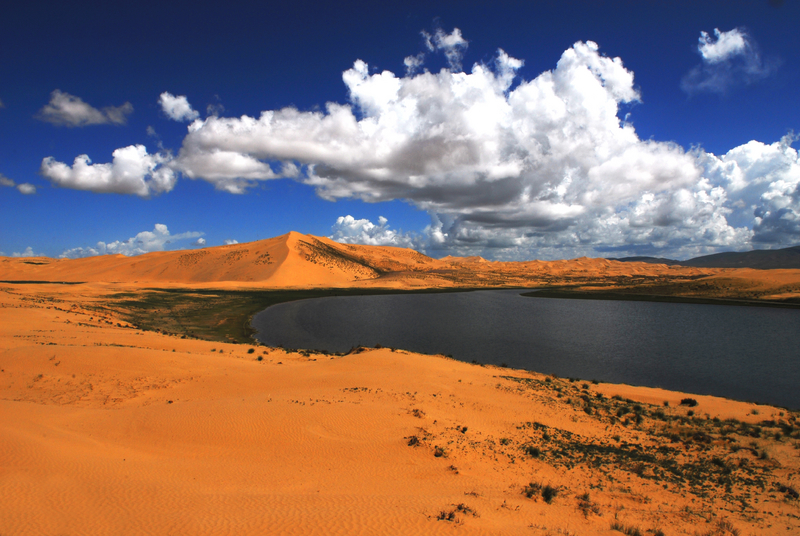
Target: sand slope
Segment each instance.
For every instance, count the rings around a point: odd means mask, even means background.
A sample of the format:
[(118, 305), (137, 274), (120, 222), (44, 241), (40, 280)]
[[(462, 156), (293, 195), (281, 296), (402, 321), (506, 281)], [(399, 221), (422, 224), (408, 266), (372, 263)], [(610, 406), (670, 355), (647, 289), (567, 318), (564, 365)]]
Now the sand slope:
[[(0, 258), (0, 280), (86, 282), (78, 285), (0, 283), (0, 535), (281, 534), (615, 534), (613, 524), (655, 534), (743, 534), (800, 534), (800, 502), (790, 493), (800, 489), (800, 418), (780, 409), (693, 395), (699, 404), (693, 409), (678, 405), (686, 395), (653, 389), (586, 383), (387, 349), (374, 349), (342, 356), (294, 353), (250, 345), (222, 344), (137, 330), (102, 306), (122, 293), (135, 296), (150, 287), (432, 287), (572, 285), (581, 288), (646, 290), (698, 295), (789, 297), (800, 295), (800, 270), (712, 270), (581, 258), (568, 261), (505, 263), (476, 258), (435, 260), (408, 249), (343, 245), (293, 232), (270, 240), (191, 251), (160, 252), (136, 257), (109, 256), (74, 260)], [(557, 488), (559, 494), (548, 504), (538, 488), (528, 498), (524, 492), (529, 483)]]
[(401, 272), (439, 268), (440, 262), (408, 249), (371, 246), (354, 246), (335, 243), (329, 240), (291, 232), (282, 236), (250, 243), (180, 251), (158, 252), (132, 257), (113, 255), (73, 259), (27, 258), (0, 258), (0, 280), (19, 280), (73, 282), (146, 282), (177, 283), (238, 282), (270, 287), (345, 286), (359, 281), (376, 279), (386, 272)]
[[(775, 489), (775, 481), (799, 488), (796, 440), (751, 439), (756, 448), (770, 451), (764, 462), (747, 449), (736, 451), (690, 439), (670, 447), (691, 458), (711, 449), (732, 464), (743, 458), (759, 474), (770, 474), (763, 490), (747, 495), (745, 508), (712, 480), (706, 492), (641, 475), (625, 460), (605, 467), (582, 463), (571, 467), (558, 462), (556, 440), (566, 436), (611, 447), (631, 443), (655, 450), (642, 428), (608, 422), (582, 412), (577, 394), (620, 396), (645, 403), (671, 403), (665, 411), (677, 417), (687, 414), (679, 393), (611, 385), (580, 385), (527, 372), (465, 364), (445, 358), (381, 349), (340, 356), (289, 354), (281, 350), (176, 338), (129, 328), (120, 320), (92, 310), (94, 304), (122, 288), (114, 285), (0, 285), (0, 534), (29, 535), (253, 534), (609, 534), (612, 522), (668, 534), (729, 534), (716, 530), (728, 522), (745, 534), (798, 534), (800, 507)], [(751, 421), (795, 419), (780, 410), (696, 395), (698, 414)], [(538, 495), (528, 499), (522, 492), (531, 481), (559, 487), (559, 494), (549, 505)], [(532, 442), (543, 449), (539, 459), (525, 454), (522, 447)], [(546, 426), (552, 436), (547, 442), (535, 426)]]

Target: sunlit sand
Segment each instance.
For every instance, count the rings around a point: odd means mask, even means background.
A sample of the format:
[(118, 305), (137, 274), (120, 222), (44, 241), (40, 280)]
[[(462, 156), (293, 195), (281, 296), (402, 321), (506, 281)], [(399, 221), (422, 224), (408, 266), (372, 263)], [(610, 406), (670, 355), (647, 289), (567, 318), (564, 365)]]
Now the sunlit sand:
[(550, 377), (530, 372), (470, 364), (388, 348), (357, 349), (345, 355), (287, 351), (250, 344), (231, 344), (141, 330), (105, 304), (152, 287), (230, 288), (531, 286), (572, 282), (595, 288), (620, 287), (629, 279), (684, 284), (688, 296), (704, 281), (713, 295), (770, 299), (798, 296), (799, 271), (703, 270), (589, 259), (551, 262), (495, 263), (474, 259), (431, 259), (404, 249), (348, 246), (294, 233), (266, 241), (200, 250), (74, 260), (0, 259), (0, 280), (85, 282), (81, 284), (0, 284), (0, 534), (614, 534), (612, 526), (648, 534), (797, 534), (800, 530), (798, 415), (787, 410), (693, 394)]

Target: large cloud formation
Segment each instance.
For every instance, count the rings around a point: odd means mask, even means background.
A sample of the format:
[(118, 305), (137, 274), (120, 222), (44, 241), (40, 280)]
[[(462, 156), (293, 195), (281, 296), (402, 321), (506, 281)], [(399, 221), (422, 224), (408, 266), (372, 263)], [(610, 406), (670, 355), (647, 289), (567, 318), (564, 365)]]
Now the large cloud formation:
[(123, 125), (127, 123), (127, 116), (133, 112), (133, 107), (129, 101), (118, 107), (109, 106), (98, 110), (85, 102), (80, 98), (56, 89), (52, 92), (50, 101), (35, 115), (37, 119), (60, 126), (75, 127), (104, 124)]
[[(633, 75), (618, 58), (605, 57), (594, 42), (579, 42), (563, 53), (555, 68), (528, 81), (516, 79), (522, 62), (499, 50), (491, 65), (475, 64), (468, 74), (454, 68), (466, 42), (457, 31), (428, 41), (434, 49), (440, 42), (452, 66), (437, 73), (423, 72), (399, 77), (388, 71), (374, 72), (360, 59), (342, 75), (350, 96), (350, 104), (328, 103), (325, 111), (304, 112), (291, 108), (261, 112), (260, 117), (212, 118), (192, 122), (176, 163), (189, 177), (205, 179), (226, 190), (244, 191), (254, 180), (285, 176), (281, 168), (288, 169), (325, 199), (355, 198), (370, 202), (403, 199), (431, 213), (428, 248), (468, 252), (496, 247), (494, 258), (547, 257), (596, 252), (699, 254), (724, 249), (747, 249), (752, 243), (785, 244), (796, 242), (798, 158), (790, 136), (770, 145), (754, 142), (718, 157), (700, 150), (687, 151), (676, 144), (640, 139), (632, 125), (620, 119), (620, 106), (640, 100)], [(704, 49), (707, 57), (721, 62), (739, 49), (722, 38)], [(419, 68), (424, 57), (412, 56), (404, 61), (409, 71)], [(339, 236), (341, 223), (336, 223), (333, 236)]]
[[(165, 224), (156, 224), (153, 231), (143, 231), (125, 241), (116, 240), (110, 243), (98, 242), (95, 247), (79, 247), (66, 250), (61, 254), (59, 258), (76, 258), (110, 254), (120, 254), (128, 256), (138, 255), (154, 251), (163, 251), (167, 245), (183, 240), (200, 237), (203, 233), (197, 232), (189, 232), (172, 235)], [(200, 238), (192, 245), (205, 245), (205, 240)]]
[[(620, 118), (622, 108), (641, 99), (632, 75), (620, 59), (604, 56), (594, 42), (578, 42), (564, 52), (554, 68), (526, 81), (517, 75), (524, 62), (499, 49), (491, 62), (474, 64), (469, 73), (459, 70), (467, 41), (458, 30), (424, 35), (427, 52), (405, 58), (405, 76), (375, 70), (359, 59), (341, 76), (349, 92), (349, 103), (327, 103), (323, 111), (302, 111), (292, 108), (264, 111), (257, 117), (209, 117), (193, 120), (176, 159), (163, 158), (158, 164), (232, 193), (242, 194), (261, 180), (289, 177), (314, 187), (323, 199), (352, 198), (370, 202), (402, 199), (430, 214), (432, 224), (423, 231), (425, 238), (387, 230), (384, 224), (344, 217), (333, 226), (333, 238), (370, 243), (413, 243), (430, 252), (445, 250), (457, 254), (481, 254), (496, 258), (559, 258), (582, 255), (656, 254), (683, 257), (760, 245), (777, 246), (797, 243), (800, 232), (800, 165), (792, 133), (773, 143), (751, 142), (720, 156), (670, 143), (640, 139), (632, 124)], [(718, 32), (715, 38), (700, 36), (704, 64), (728, 66), (753, 57), (754, 46), (745, 33)], [(433, 73), (424, 69), (426, 53), (444, 53), (449, 67)]]
[(172, 157), (167, 153), (148, 154), (144, 145), (134, 145), (114, 150), (112, 163), (93, 164), (87, 154), (81, 155), (75, 158), (72, 166), (58, 161), (51, 157), (44, 158), (39, 172), (57, 186), (100, 193), (109, 193), (132, 194), (144, 197), (172, 190), (177, 179), (173, 170), (166, 165)]

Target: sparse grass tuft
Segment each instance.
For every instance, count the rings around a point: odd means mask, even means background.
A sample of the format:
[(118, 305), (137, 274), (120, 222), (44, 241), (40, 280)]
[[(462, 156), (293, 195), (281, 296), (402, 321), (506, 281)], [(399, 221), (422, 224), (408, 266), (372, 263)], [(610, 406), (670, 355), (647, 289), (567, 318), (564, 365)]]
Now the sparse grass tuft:
[(463, 514), (471, 515), (474, 517), (479, 517), (476, 511), (464, 503), (460, 503), (448, 511), (442, 510), (437, 516), (437, 520), (458, 523), (461, 521), (456, 514)]
[(632, 526), (626, 526), (621, 523), (617, 521), (613, 521), (611, 525), (610, 529), (621, 532), (627, 536), (644, 536), (642, 531), (638, 527)]
[(582, 513), (585, 518), (588, 518), (589, 514), (593, 513), (600, 516), (600, 510), (598, 505), (592, 501), (588, 492), (586, 492), (578, 497), (579, 503), (578, 508)]
[(740, 536), (740, 531), (732, 525), (728, 520), (722, 520), (718, 521), (715, 527), (704, 533), (700, 536)]

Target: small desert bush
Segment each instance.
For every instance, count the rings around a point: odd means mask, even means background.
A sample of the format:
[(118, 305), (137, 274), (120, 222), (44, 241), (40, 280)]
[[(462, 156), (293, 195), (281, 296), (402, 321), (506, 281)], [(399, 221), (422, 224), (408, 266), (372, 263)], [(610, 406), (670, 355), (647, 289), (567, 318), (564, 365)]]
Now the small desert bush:
[(535, 446), (528, 445), (523, 448), (523, 451), (528, 455), (532, 457), (538, 458), (540, 456), (541, 452), (539, 448)]
[(637, 527), (631, 526), (626, 526), (621, 523), (617, 521), (613, 521), (611, 525), (611, 530), (613, 530), (621, 532), (627, 536), (644, 536), (643, 532)]
[(556, 497), (558, 493), (558, 487), (553, 487), (548, 484), (542, 488), (542, 493), (541, 491), (542, 497), (546, 503), (550, 504), (555, 497)]
[(778, 488), (780, 492), (786, 494), (787, 499), (791, 499), (796, 500), (800, 497), (800, 495), (793, 487), (784, 485), (779, 485)]
[(523, 494), (528, 498), (533, 498), (537, 495), (540, 495), (549, 505), (552, 501), (558, 494), (558, 488), (554, 487), (549, 484), (543, 486), (541, 483), (530, 482), (523, 490)]

